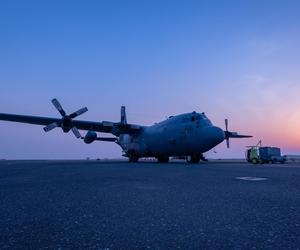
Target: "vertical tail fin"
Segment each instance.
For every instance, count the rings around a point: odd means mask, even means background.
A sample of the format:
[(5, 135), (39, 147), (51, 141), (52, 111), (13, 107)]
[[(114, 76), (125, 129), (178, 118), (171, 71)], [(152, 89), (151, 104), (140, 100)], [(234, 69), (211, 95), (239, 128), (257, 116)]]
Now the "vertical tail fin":
[(126, 112), (126, 108), (127, 107), (123, 106), (121, 108), (121, 124), (127, 124)]

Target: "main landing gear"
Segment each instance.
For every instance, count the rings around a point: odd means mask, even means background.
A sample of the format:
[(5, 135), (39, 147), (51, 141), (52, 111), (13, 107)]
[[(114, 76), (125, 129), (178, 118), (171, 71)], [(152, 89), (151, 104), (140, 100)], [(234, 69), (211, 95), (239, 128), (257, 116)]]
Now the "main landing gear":
[(194, 164), (199, 163), (201, 159), (201, 161), (207, 161), (207, 159), (202, 155), (204, 154), (192, 154), (188, 156), (186, 160), (187, 160), (187, 163)]
[[(192, 164), (196, 164), (200, 162), (200, 160), (203, 161), (207, 161), (207, 159), (202, 155), (204, 154), (192, 154), (186, 157), (186, 159), (187, 163)], [(138, 162), (139, 158), (140, 158), (138, 154), (134, 151), (128, 152), (128, 155), (129, 162), (134, 163)], [(167, 156), (157, 156), (157, 162), (160, 163), (168, 163), (169, 161), (169, 157)]]
[(157, 156), (157, 161), (160, 163), (168, 163), (169, 161), (169, 157), (167, 156), (159, 156), (158, 158)]
[(128, 156), (129, 162), (134, 163), (138, 162), (139, 158), (138, 154), (134, 151), (130, 152), (129, 151)]

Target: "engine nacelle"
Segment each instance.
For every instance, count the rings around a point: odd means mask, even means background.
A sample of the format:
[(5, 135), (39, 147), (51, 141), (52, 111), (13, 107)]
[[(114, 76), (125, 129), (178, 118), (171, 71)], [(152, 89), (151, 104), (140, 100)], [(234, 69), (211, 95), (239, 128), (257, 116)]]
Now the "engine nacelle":
[(92, 130), (88, 131), (84, 138), (84, 142), (87, 144), (89, 144), (93, 142), (97, 139), (97, 133), (94, 131), (90, 131)]

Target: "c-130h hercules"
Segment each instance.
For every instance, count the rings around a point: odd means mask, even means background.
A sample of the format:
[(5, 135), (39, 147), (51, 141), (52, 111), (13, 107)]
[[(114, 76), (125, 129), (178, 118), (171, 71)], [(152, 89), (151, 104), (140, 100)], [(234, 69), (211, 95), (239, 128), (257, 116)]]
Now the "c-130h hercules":
[[(193, 112), (171, 116), (167, 119), (151, 126), (144, 126), (127, 123), (125, 107), (121, 106), (121, 118), (120, 122), (101, 121), (103, 122), (75, 120), (73, 119), (89, 110), (86, 107), (68, 115), (66, 113), (57, 99), (53, 99), (52, 103), (62, 116), (61, 118), (40, 117), (36, 116), (20, 115), (0, 113), (0, 120), (40, 125), (44, 125), (44, 131), (47, 132), (59, 126), (65, 133), (72, 131), (77, 138), (81, 138), (85, 143), (89, 144), (95, 141), (105, 141), (117, 143), (123, 150), (123, 156), (128, 157), (130, 162), (136, 162), (143, 157), (153, 157), (157, 158), (158, 162), (168, 162), (170, 157), (185, 157), (189, 163), (197, 163), (201, 160), (205, 160), (203, 154), (222, 142), (226, 140), (228, 148), (229, 146), (229, 138), (247, 138), (253, 136), (241, 135), (237, 133), (228, 131), (228, 120), (225, 118), (225, 131), (218, 127), (214, 126), (204, 113)], [(97, 132), (110, 133), (116, 137), (98, 137)], [(87, 130), (86, 134), (83, 138), (78, 130)]]

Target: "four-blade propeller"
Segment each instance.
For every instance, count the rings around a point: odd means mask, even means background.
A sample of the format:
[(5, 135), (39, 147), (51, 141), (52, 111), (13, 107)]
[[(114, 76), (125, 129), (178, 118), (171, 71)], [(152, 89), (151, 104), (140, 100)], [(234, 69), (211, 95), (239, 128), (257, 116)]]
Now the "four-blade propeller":
[(61, 114), (62, 118), (59, 122), (55, 122), (50, 124), (43, 128), (46, 133), (57, 127), (61, 127), (64, 132), (66, 133), (72, 130), (73, 134), (78, 138), (81, 138), (81, 135), (79, 131), (73, 123), (73, 119), (82, 114), (88, 111), (87, 107), (82, 108), (77, 111), (72, 113), (69, 115), (66, 114), (66, 113), (57, 99), (53, 99), (52, 102), (52, 103), (59, 112)]
[(224, 134), (225, 132), (225, 137), (227, 148), (229, 148), (230, 147), (229, 138), (249, 138), (253, 136), (248, 135), (241, 135), (236, 132), (232, 132), (228, 131), (228, 119), (225, 119), (225, 129)]

